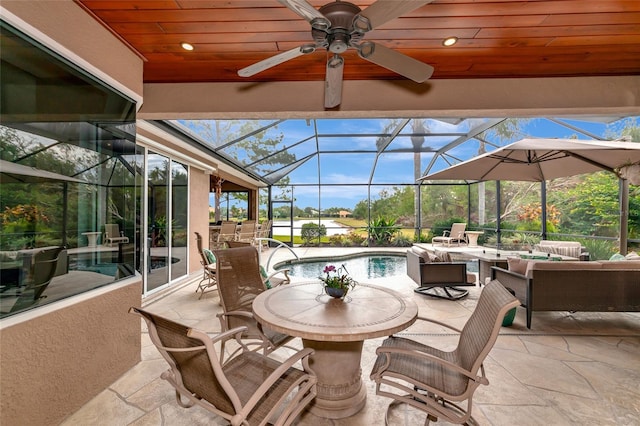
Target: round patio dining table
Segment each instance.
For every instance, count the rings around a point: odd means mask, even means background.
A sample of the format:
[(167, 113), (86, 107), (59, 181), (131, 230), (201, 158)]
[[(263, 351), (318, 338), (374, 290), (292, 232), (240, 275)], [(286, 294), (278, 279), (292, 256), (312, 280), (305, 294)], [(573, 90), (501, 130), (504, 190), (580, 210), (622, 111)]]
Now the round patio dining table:
[(361, 357), (364, 340), (386, 336), (405, 329), (415, 322), (418, 312), (417, 304), (394, 291), (383, 287), (365, 284), (359, 284), (342, 299), (333, 298), (325, 294), (322, 282), (314, 282), (280, 286), (260, 294), (253, 302), (253, 309), (256, 319), (265, 326), (279, 332), (302, 338), (304, 347), (314, 349), (310, 365), (318, 377), (317, 395), (309, 407), (310, 412), (320, 417), (335, 419), (348, 417), (358, 412), (366, 403), (366, 391), (361, 378)]

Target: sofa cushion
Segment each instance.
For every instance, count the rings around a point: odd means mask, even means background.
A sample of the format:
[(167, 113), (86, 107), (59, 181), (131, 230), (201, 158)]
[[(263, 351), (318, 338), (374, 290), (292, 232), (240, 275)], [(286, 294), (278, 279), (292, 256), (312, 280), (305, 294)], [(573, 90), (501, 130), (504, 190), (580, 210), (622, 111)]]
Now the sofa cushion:
[(582, 249), (581, 243), (572, 241), (555, 241), (543, 240), (534, 246), (534, 250), (548, 253), (555, 254), (572, 257), (579, 258), (581, 253)]
[(534, 261), (531, 265), (531, 270), (569, 270), (573, 269), (577, 270), (590, 269), (602, 269), (602, 262), (592, 262), (570, 261), (556, 262), (558, 261)]

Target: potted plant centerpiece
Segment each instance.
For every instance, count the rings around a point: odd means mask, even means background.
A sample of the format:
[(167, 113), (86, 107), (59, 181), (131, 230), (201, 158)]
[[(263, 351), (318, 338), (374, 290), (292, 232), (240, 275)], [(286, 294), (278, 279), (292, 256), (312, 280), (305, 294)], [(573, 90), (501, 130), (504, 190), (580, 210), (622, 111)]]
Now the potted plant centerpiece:
[(344, 266), (337, 268), (333, 265), (326, 265), (323, 271), (324, 275), (318, 278), (324, 283), (324, 287), (327, 294), (335, 298), (344, 298), (350, 289), (353, 289), (357, 283), (353, 278), (348, 275), (348, 272)]

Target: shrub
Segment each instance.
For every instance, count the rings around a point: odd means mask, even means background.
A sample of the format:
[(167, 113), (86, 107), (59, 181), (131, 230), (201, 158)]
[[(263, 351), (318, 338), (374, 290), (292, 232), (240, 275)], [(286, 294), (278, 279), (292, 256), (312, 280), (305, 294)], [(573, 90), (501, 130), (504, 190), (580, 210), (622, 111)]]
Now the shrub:
[(392, 238), (391, 243), (392, 245), (398, 247), (410, 247), (413, 243), (412, 239), (409, 237), (401, 233), (398, 233)]
[(321, 237), (325, 237), (327, 233), (325, 225), (309, 222), (302, 225), (301, 236), (303, 240), (305, 245), (309, 245), (313, 242), (317, 244), (319, 243)]

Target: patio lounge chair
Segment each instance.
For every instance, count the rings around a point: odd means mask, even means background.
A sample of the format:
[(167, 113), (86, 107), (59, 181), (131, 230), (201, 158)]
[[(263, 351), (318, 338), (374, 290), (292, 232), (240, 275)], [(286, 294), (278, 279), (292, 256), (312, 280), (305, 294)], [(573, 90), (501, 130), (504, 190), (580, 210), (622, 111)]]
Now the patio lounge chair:
[(438, 321), (421, 317), (417, 319), (440, 325), (459, 333), (457, 348), (449, 352), (438, 349), (407, 338), (392, 336), (386, 339), (376, 351), (378, 356), (371, 372), (371, 379), (376, 382), (376, 394), (394, 399), (387, 410), (387, 417), (391, 408), (397, 404), (406, 403), (427, 413), (426, 425), (441, 418), (448, 422), (460, 424), (477, 424), (471, 416), (473, 394), (479, 385), (489, 385), (482, 363), (492, 348), (496, 340), (503, 320), (506, 313), (520, 304), (498, 281), (494, 280), (484, 287), (474, 311), (463, 328), (459, 330)]
[[(256, 350), (261, 350), (266, 355), (290, 341), (294, 337), (264, 328), (253, 317), (252, 303), (256, 296), (268, 290), (261, 276), (257, 249), (251, 246), (214, 250), (216, 258), (216, 275), (223, 313), (218, 314), (222, 332), (242, 326), (247, 327), (246, 331), (242, 333), (243, 338), (250, 341), (249, 345)], [(221, 340), (221, 362), (224, 355), (225, 340)], [(233, 356), (234, 352), (229, 356)]]
[[(195, 232), (198, 251), (201, 258), (201, 264), (203, 267), (203, 277), (198, 284), (196, 292), (200, 291), (201, 293), (199, 300), (207, 291), (212, 291), (217, 289), (216, 271), (215, 260), (210, 258), (204, 250), (203, 243), (203, 239), (200, 233)], [(212, 252), (210, 256), (214, 256)]]
[[(188, 408), (197, 405), (225, 419), (232, 425), (290, 425), (316, 394), (316, 376), (309, 367), (309, 356), (313, 353), (312, 349), (301, 349), (282, 363), (250, 350), (239, 341), (243, 351), (222, 365), (219, 361), (214, 344), (234, 336), (238, 338), (245, 328), (238, 328), (226, 331), (211, 338), (204, 332), (169, 320), (138, 308), (132, 307), (129, 312), (141, 315), (148, 327), (150, 339), (171, 368), (160, 375), (176, 389), (176, 401), (181, 407)], [(302, 370), (294, 367), (297, 362), (301, 362)]]
[(465, 234), (466, 228), (466, 223), (453, 223), (450, 231), (445, 230), (442, 236), (432, 238), (432, 244), (434, 245), (438, 243), (445, 245), (450, 246), (454, 243), (459, 246), (462, 243), (467, 243)]

